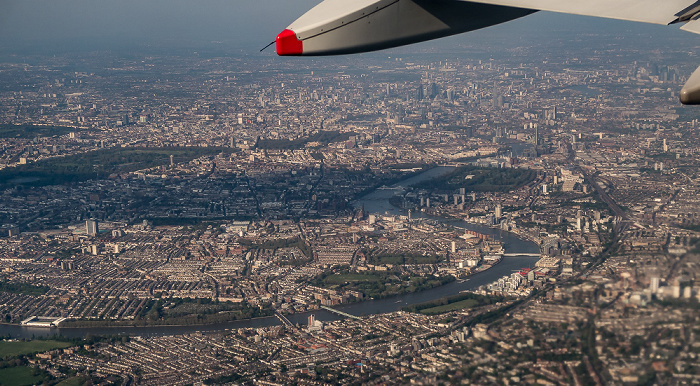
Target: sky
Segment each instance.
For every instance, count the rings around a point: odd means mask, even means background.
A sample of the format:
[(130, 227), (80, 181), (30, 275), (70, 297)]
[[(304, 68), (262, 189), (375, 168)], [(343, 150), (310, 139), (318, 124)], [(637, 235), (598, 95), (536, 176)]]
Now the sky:
[[(155, 49), (186, 46), (195, 47), (218, 42), (236, 50), (255, 52), (269, 43), (290, 23), (320, 0), (55, 0), (0, 0), (0, 53), (57, 52), (84, 49), (112, 49), (149, 46)], [(653, 26), (642, 24), (547, 13), (539, 13), (522, 19), (469, 35), (468, 39), (491, 37), (507, 40), (511, 37), (529, 36), (536, 39), (560, 38), (564, 32), (573, 35), (605, 31), (624, 34), (647, 33), (657, 39), (682, 34), (677, 27)], [(457, 37), (438, 43), (448, 45), (465, 37)]]
[(24, 47), (35, 45), (40, 46), (50, 42), (62, 44), (72, 42), (81, 43), (103, 40), (106, 45), (124, 42), (129, 43), (221, 41), (240, 46), (268, 44), (295, 18), (318, 3), (313, 0), (96, 0), (0, 0), (0, 42), (12, 47), (21, 42)]

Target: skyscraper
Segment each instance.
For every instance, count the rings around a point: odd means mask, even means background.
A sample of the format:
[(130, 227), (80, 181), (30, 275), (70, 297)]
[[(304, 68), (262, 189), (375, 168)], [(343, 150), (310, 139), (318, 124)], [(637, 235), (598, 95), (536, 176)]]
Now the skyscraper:
[(87, 235), (92, 236), (93, 236), (97, 235), (99, 231), (98, 228), (98, 223), (96, 219), (90, 219), (86, 221), (86, 231)]
[(416, 99), (419, 100), (423, 100), (424, 98), (424, 90), (422, 85), (419, 85), (419, 86), (416, 93)]
[(656, 294), (657, 293), (659, 289), (660, 279), (659, 277), (652, 277), (651, 280), (650, 287), (650, 291), (652, 294)]

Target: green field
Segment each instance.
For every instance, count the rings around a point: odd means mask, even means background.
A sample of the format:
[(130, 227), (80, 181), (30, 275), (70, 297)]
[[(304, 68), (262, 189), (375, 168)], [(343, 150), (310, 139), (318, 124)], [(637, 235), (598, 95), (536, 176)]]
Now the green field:
[(479, 301), (472, 299), (468, 299), (457, 302), (445, 305), (420, 310), (420, 313), (426, 315), (436, 315), (444, 313), (473, 307), (479, 304)]
[(46, 126), (24, 125), (0, 124), (0, 138), (24, 138), (47, 137), (60, 136), (72, 132), (80, 131), (80, 129), (58, 126)]
[(485, 168), (473, 166), (459, 167), (453, 172), (438, 178), (416, 184), (414, 187), (432, 190), (449, 191), (455, 190), (459, 188), (465, 188), (469, 191), (490, 191), (505, 192), (517, 189), (532, 181), (536, 178), (537, 173), (533, 170), (512, 168)]
[(12, 367), (8, 368), (0, 369), (0, 385), (17, 386), (32, 385), (42, 383), (44, 378), (42, 374), (34, 369), (29, 367)]
[(366, 297), (373, 298), (382, 298), (395, 295), (407, 293), (414, 293), (443, 285), (455, 280), (452, 276), (437, 277), (430, 275), (422, 276), (396, 272), (375, 272), (359, 273), (344, 271), (338, 272), (327, 272), (315, 278), (310, 284), (320, 287), (343, 291), (349, 290), (363, 293)]
[(57, 386), (80, 386), (84, 384), (85, 383), (85, 379), (81, 377), (74, 377), (63, 380), (56, 385)]
[(50, 290), (50, 287), (46, 286), (36, 286), (26, 283), (10, 282), (4, 281), (0, 281), (0, 292), (16, 293), (17, 294), (33, 295), (36, 296), (44, 294)]
[(492, 304), (503, 300), (503, 297), (497, 296), (486, 296), (469, 293), (464, 293), (455, 296), (443, 298), (424, 303), (416, 304), (402, 308), (402, 310), (410, 312), (419, 313), (426, 315), (436, 315), (452, 311)]
[(321, 131), (306, 137), (292, 140), (284, 139), (261, 139), (256, 146), (261, 149), (280, 150), (293, 150), (305, 148), (308, 143), (317, 142), (325, 146), (330, 143), (348, 140), (350, 136), (355, 135), (355, 133), (342, 133), (338, 131)]
[(71, 346), (71, 343), (52, 340), (33, 340), (31, 341), (0, 341), (0, 358), (14, 357), (15, 356), (47, 351), (59, 348), (63, 348)]
[(96, 178), (107, 178), (112, 174), (132, 172), (138, 170), (169, 164), (171, 154), (176, 162), (186, 162), (205, 155), (212, 155), (231, 150), (217, 147), (164, 147), (162, 148), (114, 148), (89, 152), (63, 157), (56, 157), (29, 164), (4, 169), (0, 171), (0, 180), (9, 185), (25, 183), (36, 186), (41, 186), (83, 181)]

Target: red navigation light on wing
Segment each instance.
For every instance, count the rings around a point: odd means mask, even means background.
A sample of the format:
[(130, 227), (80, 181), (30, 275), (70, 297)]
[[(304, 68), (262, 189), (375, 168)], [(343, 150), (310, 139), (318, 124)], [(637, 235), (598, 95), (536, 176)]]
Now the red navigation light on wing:
[(303, 51), (303, 42), (298, 39), (294, 31), (286, 29), (278, 35), (276, 39), (276, 50), (278, 55), (283, 56), (295, 56), (302, 55)]
[(366, 52), (423, 41), (481, 28), (523, 16), (535, 11), (529, 10), (496, 6), (487, 4), (476, 4), (463, 1), (407, 0), (325, 0), (295, 21), (277, 37), (277, 51), (279, 55), (331, 55)]

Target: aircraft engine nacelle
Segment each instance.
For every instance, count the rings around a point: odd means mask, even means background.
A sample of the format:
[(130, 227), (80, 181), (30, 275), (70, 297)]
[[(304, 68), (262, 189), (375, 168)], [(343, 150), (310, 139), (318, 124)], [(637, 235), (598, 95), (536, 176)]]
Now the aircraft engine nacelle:
[(536, 11), (532, 10), (449, 0), (325, 0), (298, 19), (277, 36), (276, 45), (278, 55), (329, 55), (354, 53), (371, 51), (424, 41), (461, 33), (486, 27), (524, 16)]

